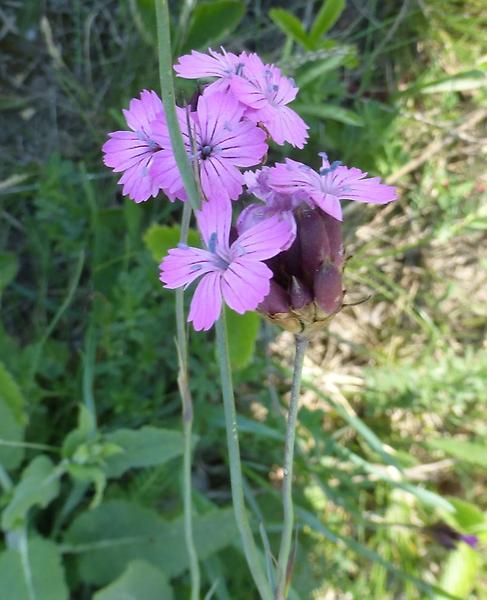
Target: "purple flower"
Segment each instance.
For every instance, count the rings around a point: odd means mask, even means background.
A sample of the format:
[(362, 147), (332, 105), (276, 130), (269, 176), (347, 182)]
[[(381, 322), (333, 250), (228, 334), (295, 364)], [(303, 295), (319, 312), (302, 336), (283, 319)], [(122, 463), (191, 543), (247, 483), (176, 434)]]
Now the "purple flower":
[(277, 164), (270, 174), (268, 182), (269, 186), (277, 192), (284, 193), (290, 193), (298, 191), (304, 192), (315, 205), (338, 220), (342, 220), (342, 212), (340, 200), (345, 199), (366, 203), (379, 204), (385, 204), (397, 199), (396, 189), (392, 186), (382, 184), (379, 177), (366, 178), (367, 174), (359, 169), (343, 166), (338, 161), (330, 164), (325, 153), (321, 153), (323, 161), (319, 174), (308, 166), (287, 158), (285, 164)]
[(231, 90), (239, 101), (249, 107), (246, 113), (247, 118), (263, 124), (276, 144), (282, 144), (287, 141), (292, 145), (302, 149), (308, 137), (307, 131), (308, 127), (298, 114), (286, 105), (295, 99), (298, 89), (292, 80), (283, 76), (279, 68), (272, 65), (265, 65), (256, 54), (252, 54), (245, 58), (242, 74), (233, 76), (230, 81)]
[(231, 203), (224, 198), (204, 203), (203, 208), (197, 212), (198, 227), (207, 249), (202, 249), (185, 246), (171, 249), (160, 265), (161, 273), (160, 278), (166, 288), (173, 289), (187, 286), (197, 279), (201, 278), (193, 296), (188, 319), (197, 331), (208, 330), (220, 316), (223, 299), (229, 307), (240, 314), (256, 308), (269, 292), (272, 272), (262, 261), (275, 256), (287, 245), (291, 233), (288, 223), (276, 217), (261, 222), (244, 232), (231, 245), (229, 240), (232, 214)]
[[(183, 109), (178, 109), (178, 119), (188, 155), (193, 159), (193, 149), (187, 125), (191, 127), (191, 137), (195, 147), (202, 190), (208, 200), (217, 199), (237, 199), (243, 188), (243, 176), (237, 167), (249, 167), (259, 163), (263, 158), (267, 150), (266, 137), (264, 132), (249, 120), (242, 119), (245, 110), (231, 94), (216, 92), (210, 95), (204, 94), (199, 97), (196, 113), (187, 112)], [(151, 175), (172, 201), (176, 198), (187, 200), (184, 188), (171, 147), (166, 125), (164, 120), (157, 120), (153, 126), (156, 141), (164, 147), (154, 158)]]
[(216, 52), (209, 48), (208, 51), (209, 55), (194, 50), (188, 55), (181, 56), (178, 63), (173, 67), (180, 78), (197, 79), (211, 77), (217, 77), (219, 79), (206, 87), (204, 92), (208, 95), (217, 91), (226, 92), (229, 87), (231, 77), (241, 71), (248, 54), (244, 52), (239, 55), (227, 52), (221, 47), (222, 53)]
[(444, 522), (439, 522), (425, 528), (426, 532), (430, 533), (435, 541), (447, 549), (452, 550), (456, 548), (458, 542), (461, 541), (465, 543), (475, 550), (478, 544), (478, 537), (474, 535), (463, 534)]
[(129, 109), (123, 111), (126, 120), (131, 131), (117, 131), (109, 134), (110, 138), (103, 146), (104, 160), (105, 165), (112, 168), (114, 172), (124, 172), (118, 183), (123, 184), (123, 194), (138, 202), (146, 201), (150, 197), (156, 197), (160, 189), (150, 172), (150, 167), (154, 157), (161, 150), (161, 146), (154, 140), (151, 123), (157, 118), (165, 127), (165, 122), (162, 103), (157, 94), (153, 91), (143, 90), (140, 95), (140, 99), (131, 99)]
[(261, 221), (276, 215), (289, 222), (292, 234), (289, 240), (288, 247), (293, 243), (296, 235), (296, 220), (293, 212), (302, 202), (300, 193), (282, 193), (276, 192), (268, 186), (268, 181), (269, 175), (272, 169), (268, 167), (264, 167), (256, 171), (248, 171), (244, 172), (244, 178), (248, 191), (263, 203), (253, 203), (248, 206), (241, 212), (237, 221), (237, 231), (241, 233)]

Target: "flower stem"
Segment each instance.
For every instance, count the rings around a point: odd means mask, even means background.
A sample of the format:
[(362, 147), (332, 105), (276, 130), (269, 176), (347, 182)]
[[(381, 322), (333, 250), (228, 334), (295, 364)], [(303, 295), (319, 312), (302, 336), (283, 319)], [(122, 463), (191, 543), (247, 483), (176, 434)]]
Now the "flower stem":
[[(193, 536), (192, 515), (191, 467), (192, 459), (192, 439), (193, 405), (188, 380), (188, 357), (187, 338), (184, 309), (184, 289), (176, 289), (176, 321), (178, 360), (179, 366), (178, 383), (182, 404), (183, 444), (183, 476), (182, 486), (183, 490), (184, 524), (185, 542), (188, 554), (191, 584), (191, 600), (199, 600), (201, 580), (198, 559)], [(184, 203), (180, 234), (180, 243), (187, 243), (190, 219), (192, 210), (190, 203)]]
[(294, 515), (292, 492), (293, 463), (295, 440), (295, 435), (298, 411), (302, 372), (305, 353), (308, 345), (308, 339), (298, 335), (295, 338), (296, 349), (294, 363), (293, 376), (285, 442), (284, 473), (282, 493), (283, 511), (284, 515), (277, 569), (276, 600), (285, 600), (288, 580), (289, 559), (291, 551)]
[(200, 198), (189, 159), (186, 152), (177, 117), (175, 103), (175, 95), (173, 81), (173, 75), (169, 12), (167, 0), (155, 0), (157, 26), (158, 48), (159, 71), (162, 99), (173, 151), (189, 201), (194, 211), (200, 208)]
[(223, 312), (216, 324), (216, 336), (225, 418), (230, 469), (231, 486), (234, 511), (237, 524), (243, 544), (245, 556), (254, 581), (263, 600), (272, 600), (273, 594), (270, 586), (266, 578), (264, 569), (260, 559), (250, 526), (244, 500), (243, 484), (236, 417), (236, 413), (228, 347), (225, 313)]

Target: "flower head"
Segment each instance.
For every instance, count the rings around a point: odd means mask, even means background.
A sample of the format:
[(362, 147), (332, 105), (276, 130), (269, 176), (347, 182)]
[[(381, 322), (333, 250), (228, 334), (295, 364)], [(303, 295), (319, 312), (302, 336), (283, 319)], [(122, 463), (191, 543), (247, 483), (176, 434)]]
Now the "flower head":
[(367, 178), (367, 173), (357, 168), (342, 166), (340, 162), (330, 163), (326, 154), (322, 153), (322, 167), (318, 173), (306, 165), (287, 158), (285, 164), (279, 164), (273, 169), (268, 182), (269, 186), (277, 192), (288, 193), (299, 191), (305, 193), (314, 204), (328, 214), (339, 220), (342, 220), (342, 212), (340, 200), (346, 199), (365, 203), (380, 204), (388, 203), (397, 199), (396, 189), (392, 186), (382, 184), (379, 177)]
[(269, 292), (272, 272), (263, 261), (276, 255), (287, 245), (291, 232), (288, 223), (277, 216), (263, 221), (241, 234), (234, 242), (230, 244), (230, 233), (232, 209), (229, 201), (223, 198), (204, 203), (203, 208), (197, 212), (197, 222), (206, 250), (185, 246), (171, 249), (160, 265), (161, 273), (160, 278), (166, 288), (173, 289), (186, 286), (200, 278), (192, 299), (188, 320), (193, 323), (195, 330), (208, 330), (220, 316), (223, 299), (230, 308), (241, 314), (256, 308)]
[(227, 52), (221, 47), (222, 53), (216, 52), (209, 48), (208, 55), (194, 50), (188, 55), (181, 56), (174, 68), (179, 77), (189, 79), (197, 79), (211, 77), (218, 77), (217, 81), (213, 82), (205, 88), (205, 93), (208, 94), (217, 91), (223, 92), (227, 91), (230, 84), (230, 78), (242, 71), (247, 55), (245, 51), (238, 55), (230, 52)]
[[(202, 189), (207, 199), (237, 199), (243, 188), (243, 176), (237, 167), (249, 167), (259, 163), (267, 151), (264, 132), (249, 120), (242, 120), (244, 109), (233, 96), (227, 93), (216, 92), (210, 95), (204, 94), (198, 98), (197, 111), (193, 113), (178, 109), (179, 123), (188, 155), (197, 160)], [(157, 120), (154, 124), (155, 139), (165, 148), (154, 157), (151, 174), (170, 199), (186, 199), (184, 188), (170, 143), (165, 122)], [(193, 142), (196, 150), (196, 156), (193, 156)]]
[(459, 541), (463, 542), (475, 550), (478, 544), (478, 537), (474, 535), (463, 534), (456, 530), (446, 523), (442, 522), (438, 522), (425, 528), (426, 532), (430, 534), (434, 540), (445, 548), (449, 550), (455, 549)]
[(244, 172), (244, 180), (249, 193), (263, 202), (249, 204), (240, 214), (237, 223), (238, 232), (241, 233), (250, 227), (265, 219), (278, 215), (283, 219), (288, 221), (293, 233), (289, 240), (289, 247), (295, 239), (296, 231), (296, 222), (293, 211), (302, 204), (301, 193), (278, 193), (268, 186), (268, 179), (272, 169), (264, 166), (261, 170), (249, 171)]
[(307, 131), (308, 127), (298, 114), (287, 106), (296, 96), (298, 89), (292, 80), (282, 75), (281, 70), (273, 65), (267, 65), (255, 54), (251, 54), (245, 58), (242, 74), (233, 76), (230, 81), (231, 89), (236, 98), (248, 107), (246, 116), (253, 121), (262, 123), (268, 131), (273, 140), (278, 144), (282, 144), (287, 141), (292, 145), (302, 149), (308, 137)]
[(157, 94), (153, 91), (143, 90), (140, 95), (140, 99), (135, 98), (131, 100), (128, 110), (123, 111), (127, 124), (131, 131), (118, 131), (109, 133), (110, 139), (103, 145), (104, 163), (116, 172), (124, 172), (118, 183), (123, 184), (123, 194), (128, 196), (137, 202), (145, 201), (151, 196), (156, 197), (159, 191), (159, 187), (150, 173), (150, 169), (154, 156), (162, 149), (153, 137), (152, 124), (157, 117), (162, 127), (166, 127), (162, 103)]

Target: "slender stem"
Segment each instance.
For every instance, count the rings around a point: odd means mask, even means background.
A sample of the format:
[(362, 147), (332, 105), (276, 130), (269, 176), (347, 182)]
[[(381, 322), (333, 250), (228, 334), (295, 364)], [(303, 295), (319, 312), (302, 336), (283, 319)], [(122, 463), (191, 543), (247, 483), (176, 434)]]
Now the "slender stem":
[(277, 572), (276, 600), (283, 600), (286, 596), (286, 591), (288, 576), (289, 559), (291, 551), (294, 515), (292, 492), (293, 463), (295, 440), (295, 435), (299, 403), (301, 380), (304, 358), (308, 343), (306, 338), (297, 335), (295, 339), (296, 347), (293, 372), (293, 376), (285, 442), (284, 473), (282, 496), (284, 518), (278, 559)]
[[(191, 478), (192, 450), (192, 434), (193, 412), (192, 400), (188, 380), (188, 359), (187, 338), (184, 309), (184, 289), (176, 289), (176, 317), (177, 345), (179, 366), (178, 383), (182, 404), (183, 438), (183, 479), (182, 483), (183, 491), (184, 521), (185, 542), (188, 554), (191, 584), (191, 600), (199, 600), (201, 580), (199, 565), (194, 540), (192, 522), (192, 501)], [(190, 203), (184, 203), (180, 235), (180, 243), (187, 243), (190, 219), (192, 210)]]
[(159, 71), (162, 98), (173, 151), (188, 199), (194, 211), (200, 207), (200, 198), (193, 174), (191, 165), (187, 155), (176, 112), (173, 79), (172, 57), (170, 31), (170, 19), (167, 0), (155, 0), (157, 24)]
[(242, 476), (234, 396), (229, 357), (228, 344), (225, 316), (224, 311), (216, 324), (216, 335), (224, 408), (229, 458), (233, 505), (237, 524), (243, 544), (245, 556), (254, 581), (263, 600), (270, 600), (274, 597), (271, 588), (266, 578), (250, 526), (244, 502), (243, 481)]
[[(157, 27), (159, 71), (162, 99), (173, 151), (189, 202), (184, 203), (180, 237), (180, 241), (185, 243), (187, 239), (192, 207), (196, 211), (200, 205), (200, 197), (182, 137), (176, 112), (173, 78), (170, 26), (170, 18), (167, 0), (155, 0)], [(176, 290), (176, 317), (177, 345), (179, 364), (178, 384), (182, 401), (183, 425), (183, 494), (185, 541), (188, 553), (191, 582), (191, 600), (198, 600), (200, 595), (200, 573), (197, 555), (193, 536), (192, 521), (191, 474), (191, 458), (192, 444), (191, 436), (193, 416), (192, 403), (188, 382), (186, 326), (184, 311), (184, 290)]]

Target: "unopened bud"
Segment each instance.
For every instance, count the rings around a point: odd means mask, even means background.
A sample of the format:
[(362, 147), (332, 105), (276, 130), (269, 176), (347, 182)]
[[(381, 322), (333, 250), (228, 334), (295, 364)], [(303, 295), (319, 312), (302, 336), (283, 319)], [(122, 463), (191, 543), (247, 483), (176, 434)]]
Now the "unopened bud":
[(292, 277), (291, 289), (290, 293), (291, 303), (291, 307), (294, 309), (300, 309), (311, 302), (313, 298), (310, 290), (300, 280), (295, 277)]
[(314, 272), (320, 267), (324, 260), (329, 259), (330, 255), (330, 248), (327, 231), (326, 222), (323, 217), (324, 213), (320, 210), (304, 210), (300, 213), (298, 223), (298, 237), (300, 242), (303, 268), (305, 272)]
[(320, 308), (328, 315), (338, 312), (342, 305), (343, 300), (342, 277), (341, 271), (334, 265), (329, 263), (322, 266), (320, 270), (315, 274), (314, 281), (314, 291), (315, 301)]
[(342, 223), (326, 213), (322, 213), (322, 219), (325, 225), (328, 240), (330, 253), (329, 258), (330, 261), (339, 268), (343, 265), (344, 259), (344, 252), (342, 234)]
[(286, 313), (289, 309), (289, 297), (285, 290), (277, 283), (273, 280), (271, 280), (269, 293), (258, 307), (258, 310), (264, 313), (271, 315), (278, 313)]

